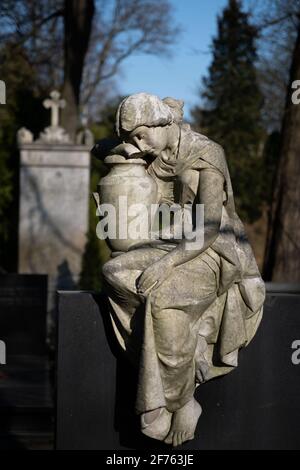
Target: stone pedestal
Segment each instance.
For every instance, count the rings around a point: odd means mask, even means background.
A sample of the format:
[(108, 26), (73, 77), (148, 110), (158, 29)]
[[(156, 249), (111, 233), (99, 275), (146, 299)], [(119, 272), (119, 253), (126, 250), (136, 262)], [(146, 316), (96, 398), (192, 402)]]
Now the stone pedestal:
[(20, 151), (20, 200), (19, 223), (19, 273), (42, 274), (48, 274), (49, 283), (48, 310), (52, 310), (54, 303), (54, 294), (57, 289), (74, 289), (78, 280), (81, 269), (82, 256), (84, 252), (88, 228), (90, 169), (90, 146), (84, 145), (75, 145), (68, 143), (60, 143), (41, 141), (27, 142), (23, 135), (23, 142), (19, 141)]
[[(295, 340), (300, 340), (300, 286), (278, 285), (267, 285), (267, 295), (262, 323), (257, 334), (248, 347), (241, 351), (238, 368), (228, 375), (199, 386), (197, 390), (197, 397), (203, 408), (203, 414), (199, 421), (195, 439), (183, 445), (180, 450), (246, 449), (298, 449), (300, 445), (299, 427), (300, 417), (300, 362), (296, 361)], [(105, 298), (88, 292), (67, 293), (61, 292), (59, 298), (59, 319), (57, 367), (57, 448), (65, 450), (123, 450), (134, 449), (155, 450), (161, 454), (171, 452), (171, 447), (143, 436), (138, 430), (138, 422), (133, 413), (136, 377), (134, 372), (124, 360), (116, 343), (109, 317)]]

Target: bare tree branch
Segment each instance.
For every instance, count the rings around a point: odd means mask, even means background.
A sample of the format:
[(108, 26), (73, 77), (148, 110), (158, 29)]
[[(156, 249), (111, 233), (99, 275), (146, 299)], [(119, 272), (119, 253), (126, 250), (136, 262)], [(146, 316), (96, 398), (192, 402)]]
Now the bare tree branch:
[(276, 25), (288, 19), (290, 19), (294, 16), (292, 13), (288, 13), (278, 18), (273, 19), (269, 21), (267, 21), (258, 26), (257, 29), (258, 32), (261, 32), (266, 29)]
[[(93, 22), (89, 48), (84, 61), (84, 69), (81, 87), (81, 101), (85, 103), (90, 100), (96, 90), (100, 89), (102, 83), (107, 84), (119, 71), (121, 65), (130, 55), (141, 52), (154, 55), (169, 53), (172, 46), (176, 41), (180, 29), (174, 23), (172, 12), (172, 5), (169, 0), (95, 0), (96, 13)], [(0, 0), (0, 37), (2, 45), (9, 42), (14, 45), (16, 52), (23, 49), (41, 81), (52, 86), (60, 86), (65, 68), (63, 63), (64, 57), (64, 19), (66, 15), (65, 4), (64, 0)], [(67, 0), (75, 3), (80, 0)], [(76, 59), (76, 50), (74, 54)]]
[(171, 19), (171, 8), (168, 1), (148, 0), (115, 0), (110, 2), (111, 6), (111, 19), (104, 21), (102, 11), (98, 11), (94, 33), (86, 63), (88, 73), (85, 73), (82, 91), (82, 102), (87, 103), (100, 83), (114, 77), (119, 70), (122, 63), (130, 56), (135, 53), (141, 52), (149, 54), (167, 54), (170, 47), (176, 40), (179, 33), (179, 28), (173, 25)]

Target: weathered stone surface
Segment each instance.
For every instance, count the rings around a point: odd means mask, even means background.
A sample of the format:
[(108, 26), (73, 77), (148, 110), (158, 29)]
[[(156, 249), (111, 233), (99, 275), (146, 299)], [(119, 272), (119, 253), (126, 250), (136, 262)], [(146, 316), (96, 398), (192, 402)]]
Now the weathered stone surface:
[(49, 307), (53, 306), (55, 290), (59, 287), (72, 288), (76, 285), (81, 268), (81, 261), (85, 246), (88, 227), (88, 212), (90, 169), (90, 157), (89, 148), (85, 147), (54, 145), (47, 147), (39, 143), (21, 145), (20, 192), (19, 239), (19, 273), (36, 273), (49, 275), (50, 302)]
[[(193, 438), (201, 408), (194, 396), (196, 386), (229, 372), (238, 365), (238, 352), (252, 340), (261, 320), (265, 295), (265, 288), (242, 223), (236, 213), (230, 177), (223, 149), (205, 136), (196, 133), (183, 123), (182, 102), (170, 98), (163, 100), (144, 92), (127, 97), (119, 106), (116, 118), (117, 133), (124, 143), (110, 152), (128, 158), (127, 162), (110, 158), (111, 171), (100, 184), (100, 203), (109, 204), (118, 209), (125, 188), (130, 192), (124, 212), (130, 213), (133, 206), (143, 204), (148, 214), (150, 204), (177, 204), (183, 220), (187, 209), (194, 224), (180, 241), (175, 236), (178, 224), (170, 220), (168, 236), (164, 227), (158, 243), (154, 244), (150, 237), (144, 237), (143, 244), (133, 244), (130, 236), (121, 243), (110, 240), (113, 251), (112, 257), (103, 267), (111, 308), (110, 313), (117, 339), (128, 356), (139, 369), (135, 409), (141, 420), (141, 431), (148, 436), (176, 446)], [(134, 171), (134, 155), (145, 160), (149, 179), (153, 179), (153, 186), (145, 184), (146, 175), (136, 172), (136, 184), (131, 184)], [(199, 205), (204, 205), (203, 224), (198, 227), (199, 217), (197, 212)], [(112, 219), (113, 228), (117, 228), (118, 222)], [(130, 144), (130, 153), (123, 150)], [(120, 168), (129, 168), (128, 174)], [(144, 217), (144, 225), (149, 217)]]
[(48, 274), (49, 287), (48, 310), (53, 310), (55, 303), (55, 292), (57, 288), (75, 288), (79, 278), (88, 229), (90, 169), (90, 156), (91, 146), (72, 144), (64, 129), (59, 126), (59, 110), (67, 104), (60, 97), (60, 93), (54, 90), (44, 102), (45, 107), (51, 109), (51, 115), (50, 124), (36, 141), (32, 141), (32, 134), (26, 129), (21, 129), (18, 133), (18, 140), (20, 151), (20, 201), (19, 224), (19, 273)]
[(19, 130), (17, 133), (17, 141), (19, 145), (20, 145), (33, 142), (33, 135), (29, 130), (24, 127), (20, 129)]

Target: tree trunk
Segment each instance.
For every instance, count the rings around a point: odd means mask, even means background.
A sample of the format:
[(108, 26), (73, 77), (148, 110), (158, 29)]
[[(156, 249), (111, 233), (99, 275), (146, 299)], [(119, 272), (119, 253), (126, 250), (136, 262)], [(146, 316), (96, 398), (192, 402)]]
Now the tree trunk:
[(94, 4), (94, 0), (65, 0), (64, 5), (64, 77), (63, 96), (67, 103), (66, 107), (62, 113), (62, 125), (67, 131), (72, 139), (74, 139), (78, 125), (80, 96), (80, 90), (85, 58), (87, 51), (92, 28), (92, 23), (95, 9)]
[(278, 170), (273, 201), (265, 261), (264, 279), (280, 282), (300, 282), (300, 168), (300, 105), (292, 104), (292, 93), (296, 90), (293, 90), (291, 85), (294, 80), (300, 79), (300, 22), (299, 20), (298, 34), (294, 51), (290, 75), (290, 81), (282, 129), (279, 165)]

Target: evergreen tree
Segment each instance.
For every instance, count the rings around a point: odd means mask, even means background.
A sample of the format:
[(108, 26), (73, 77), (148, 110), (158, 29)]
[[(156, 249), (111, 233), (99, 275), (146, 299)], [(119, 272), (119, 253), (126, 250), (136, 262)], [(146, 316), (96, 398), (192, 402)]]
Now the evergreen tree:
[(250, 222), (259, 217), (260, 213), (260, 206), (263, 199), (263, 160), (261, 154), (264, 134), (261, 123), (261, 108), (263, 103), (262, 96), (257, 83), (255, 63), (256, 59), (256, 29), (250, 24), (248, 14), (242, 11), (241, 3), (237, 0), (229, 0), (228, 5), (218, 19), (218, 29), (217, 36), (213, 39), (212, 50), (213, 56), (208, 75), (203, 81), (202, 94), (204, 109), (199, 106), (193, 109), (194, 125), (211, 138), (224, 147), (232, 179), (237, 209), (242, 218)]
[(6, 105), (0, 105), (0, 271), (17, 271), (18, 219), (19, 191), (19, 153), (16, 140), (17, 131), (24, 126), (31, 130), (36, 135), (44, 128), (47, 121), (46, 111), (42, 105), (42, 97), (46, 97), (49, 92), (37, 87), (36, 75), (33, 70), (25, 50), (13, 43), (8, 42), (0, 46), (0, 77), (6, 84)]

